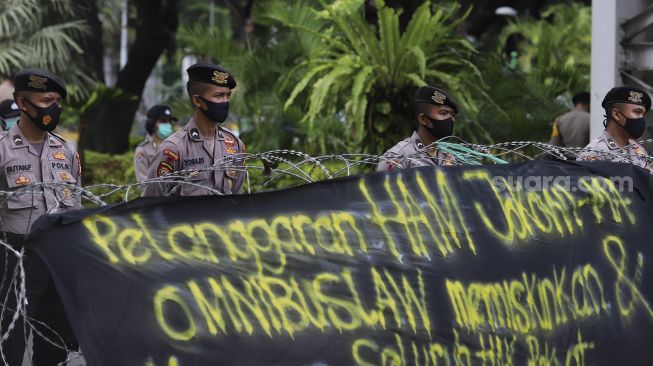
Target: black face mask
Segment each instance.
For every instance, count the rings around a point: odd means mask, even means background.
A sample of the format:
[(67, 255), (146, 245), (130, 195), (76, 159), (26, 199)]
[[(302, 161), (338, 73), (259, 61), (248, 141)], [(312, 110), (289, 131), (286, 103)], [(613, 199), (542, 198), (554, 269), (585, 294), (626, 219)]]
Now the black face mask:
[(429, 132), (438, 139), (450, 136), (453, 134), (454, 121), (452, 117), (442, 120), (433, 119), (425, 115), (431, 122), (433, 127), (425, 127)]
[(219, 103), (209, 101), (203, 97), (198, 95), (197, 98), (204, 102), (208, 108), (205, 110), (200, 108), (203, 114), (210, 120), (216, 123), (223, 123), (226, 119), (229, 113), (229, 102), (225, 102)]
[(630, 119), (624, 115), (620, 110), (619, 112), (626, 120), (624, 127), (618, 123), (617, 124), (626, 130), (633, 139), (637, 139), (643, 135), (645, 128), (646, 123), (645, 118), (640, 118)]
[(36, 116), (32, 117), (29, 113), (25, 112), (30, 119), (40, 130), (47, 131), (52, 131), (57, 127), (62, 109), (59, 103), (56, 102), (47, 107), (43, 108), (36, 105), (26, 98), (23, 99), (32, 106), (36, 111)]

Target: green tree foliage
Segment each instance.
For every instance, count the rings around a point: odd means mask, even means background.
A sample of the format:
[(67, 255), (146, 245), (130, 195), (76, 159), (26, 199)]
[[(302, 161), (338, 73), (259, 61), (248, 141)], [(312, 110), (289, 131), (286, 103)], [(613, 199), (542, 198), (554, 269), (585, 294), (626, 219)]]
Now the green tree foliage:
[(480, 73), (474, 64), (468, 61), (475, 50), (466, 39), (456, 34), (455, 29), (467, 16), (459, 16), (457, 7), (433, 6), (427, 1), (415, 11), (404, 32), (400, 32), (399, 21), (400, 11), (387, 7), (383, 1), (374, 1), (377, 18), (377, 24), (370, 24), (365, 17), (362, 0), (340, 0), (330, 3), (320, 1), (320, 7), (312, 8), (313, 22), (301, 22), (275, 1), (269, 2), (266, 13), (268, 18), (276, 20), (284, 26), (314, 38), (313, 50), (292, 69), (285, 81), (293, 90), (284, 105), (285, 110), (298, 106), (306, 112), (301, 121), (309, 132), (309, 139), (314, 140), (325, 150), (326, 146), (324, 141), (335, 121), (342, 133), (335, 135), (349, 151), (379, 153), (395, 143), (398, 138), (407, 135), (413, 127), (412, 95), (416, 87), (427, 84), (441, 85), (451, 91), (465, 111), (475, 111), (474, 99), (484, 95)]
[(589, 88), (591, 32), (591, 7), (576, 3), (551, 5), (540, 14), (540, 20), (522, 19), (512, 22), (504, 28), (501, 34), (499, 44), (503, 45), (510, 34), (521, 34), (524, 40), (519, 44), (520, 68), (528, 77), (531, 82), (537, 83), (557, 94), (568, 92), (574, 93)]
[[(571, 106), (571, 95), (589, 88), (591, 29), (591, 18), (590, 7), (575, 3), (553, 5), (546, 8), (541, 14), (539, 19), (517, 19), (506, 26), (499, 35), (498, 42), (499, 47), (494, 55), (490, 54), (476, 61), (482, 71), (486, 84), (492, 86), (487, 90), (490, 100), (479, 100), (478, 113), (475, 117), (491, 137), (486, 143), (495, 142), (523, 140), (548, 141), (552, 121)], [(518, 45), (518, 66), (514, 69), (508, 66), (510, 62), (503, 53), (503, 48), (510, 35), (522, 40)]]
[(85, 96), (91, 88), (94, 82), (92, 78), (80, 68), (83, 51), (78, 45), (76, 38), (88, 30), (83, 20), (76, 19), (76, 10), (75, 1), (69, 0), (7, 0), (0, 3), (0, 74), (9, 77), (19, 70), (26, 67), (41, 67), (66, 76), (66, 80), (70, 85), (73, 98)]

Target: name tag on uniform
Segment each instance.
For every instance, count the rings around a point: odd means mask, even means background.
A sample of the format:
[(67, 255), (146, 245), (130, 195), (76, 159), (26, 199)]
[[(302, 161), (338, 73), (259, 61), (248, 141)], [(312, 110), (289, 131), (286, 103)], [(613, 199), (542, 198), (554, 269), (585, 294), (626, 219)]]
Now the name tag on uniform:
[(30, 164), (17, 164), (19, 165), (15, 165), (6, 167), (6, 173), (9, 174), (25, 171), (31, 171), (32, 169), (32, 165)]
[(199, 158), (194, 158), (184, 159), (183, 162), (184, 166), (201, 165), (205, 163), (205, 161), (204, 157), (197, 157)]
[(52, 169), (63, 170), (70, 170), (70, 164), (61, 162), (52, 162), (51, 165)]

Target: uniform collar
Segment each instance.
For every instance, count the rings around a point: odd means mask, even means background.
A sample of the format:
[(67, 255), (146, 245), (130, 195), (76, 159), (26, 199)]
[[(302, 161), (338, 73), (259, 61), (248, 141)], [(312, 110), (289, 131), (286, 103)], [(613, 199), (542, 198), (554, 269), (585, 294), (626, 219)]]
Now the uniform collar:
[(61, 142), (56, 139), (52, 134), (48, 133), (47, 135), (48, 145), (51, 147), (60, 147), (62, 146)]
[(610, 150), (619, 150), (621, 149), (614, 139), (607, 130), (604, 130), (602, 137), (605, 140), (606, 144)]
[(9, 136), (11, 139), (11, 144), (12, 148), (20, 148), (25, 147), (29, 145), (27, 141), (19, 127), (19, 123), (15, 123), (8, 132)]
[[(187, 132), (191, 140), (195, 141), (200, 142), (204, 141), (204, 138), (201, 132), (197, 126), (197, 124), (193, 117), (190, 120), (184, 128)], [(225, 136), (227, 133), (223, 130), (221, 126), (218, 125), (216, 129), (216, 139), (220, 141), (225, 140)]]
[(421, 141), (418, 133), (416, 132), (418, 131), (414, 131), (410, 138), (410, 139), (416, 150), (420, 150), (424, 148), (425, 147)]
[(193, 117), (190, 120), (184, 128), (184, 129), (188, 134), (189, 138), (194, 141), (202, 141), (204, 140), (202, 135)]
[(602, 137), (605, 139), (609, 149), (612, 150), (624, 150), (629, 148), (630, 147), (637, 149), (638, 146), (641, 146), (636, 140), (631, 138), (627, 140), (627, 144), (623, 149), (616, 143), (615, 139), (611, 136), (607, 130), (604, 130)]
[(144, 145), (150, 144), (151, 145), (156, 149), (161, 144), (156, 143), (152, 137), (151, 135), (148, 135), (145, 140), (144, 143), (145, 141)]
[(420, 137), (417, 131), (414, 131), (410, 139), (414, 147), (417, 151), (424, 151), (426, 154), (434, 156), (439, 151), (436, 144), (434, 144), (430, 145), (429, 149), (424, 149), (427, 147), (421, 141)]
[[(8, 132), (8, 134), (11, 139), (11, 147), (15, 149), (18, 148), (28, 147), (32, 145), (28, 141), (25, 137), (17, 122)], [(43, 141), (51, 147), (62, 147), (61, 142), (54, 136), (50, 133), (46, 133), (46, 140)]]

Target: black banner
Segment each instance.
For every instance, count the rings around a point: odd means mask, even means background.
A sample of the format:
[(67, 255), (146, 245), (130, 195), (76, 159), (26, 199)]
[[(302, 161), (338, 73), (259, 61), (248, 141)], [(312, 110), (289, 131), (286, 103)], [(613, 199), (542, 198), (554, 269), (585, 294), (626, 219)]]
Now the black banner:
[(651, 257), (653, 179), (644, 171), (629, 165), (604, 163), (587, 164), (533, 162), (522, 164), (485, 167), (419, 168), (391, 174), (378, 173), (316, 183), (282, 191), (240, 196), (141, 199), (112, 207), (42, 218), (30, 243), (43, 256), (52, 272), (89, 365), (617, 365), (646, 365), (653, 362), (653, 263)]

